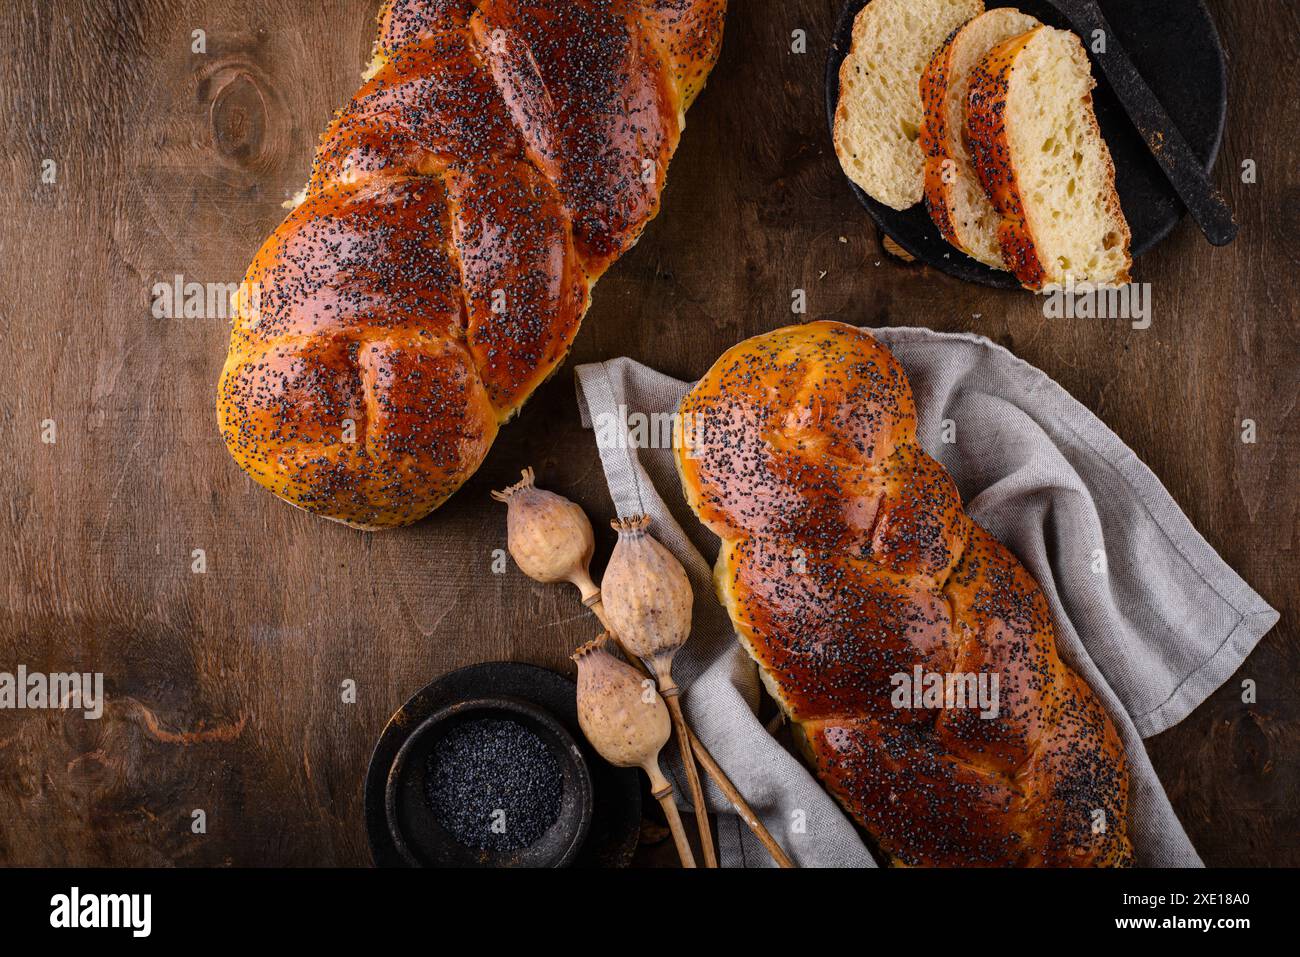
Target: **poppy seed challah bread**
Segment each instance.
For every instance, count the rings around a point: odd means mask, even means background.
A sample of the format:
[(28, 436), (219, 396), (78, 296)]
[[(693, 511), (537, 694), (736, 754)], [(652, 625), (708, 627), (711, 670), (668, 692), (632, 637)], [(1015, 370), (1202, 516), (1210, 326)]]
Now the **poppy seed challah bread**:
[[(719, 596), (773, 696), (793, 723), (798, 741), (822, 782), (894, 863), (910, 865), (1121, 865), (1132, 863), (1127, 828), (1128, 771), (1118, 733), (1087, 684), (1058, 658), (1049, 610), (1041, 589), (1013, 555), (967, 516), (947, 472), (916, 444), (914, 407), (906, 375), (889, 350), (864, 331), (834, 322), (815, 322), (751, 338), (726, 352), (684, 399), (674, 448), (686, 498), (701, 520), (723, 540), (714, 576)], [(928, 675), (996, 674), (1000, 687), (995, 718), (964, 708), (895, 708), (893, 675)]]
[(480, 465), (499, 428), (562, 361), (577, 331), (595, 281), (631, 245), (654, 214), (685, 116), (718, 55), (727, 0), (389, 0), (381, 12), (376, 55), (366, 81), (324, 133), (303, 199), (256, 254), (244, 284), (258, 296), (239, 296), (228, 356), (218, 388), (218, 423), (231, 455), (255, 480), (294, 505), (360, 528), (384, 528), (415, 522), (443, 503)]
[(834, 147), (844, 171), (865, 193), (893, 209), (904, 210), (921, 201), (923, 193), (923, 156), (918, 140), (923, 111), (918, 81), (933, 52), (954, 29), (984, 10), (983, 0), (872, 0), (855, 17), (850, 48), (841, 65), (839, 97), (834, 119)]
[(993, 46), (1041, 25), (1036, 19), (1011, 8), (1001, 7), (979, 15), (955, 31), (935, 53), (922, 76), (920, 84), (923, 114), (919, 140), (924, 156), (925, 202), (931, 217), (946, 241), (986, 265), (1002, 270), (1004, 263), (998, 236), (999, 217), (974, 170), (964, 141), (969, 81), (972, 69)]
[(1129, 281), (1131, 235), (1115, 186), (1115, 168), (1093, 111), (1091, 91), (1095, 85), (1089, 59), (1078, 37), (1069, 32), (1042, 26), (1005, 41), (989, 51), (971, 71), (965, 136), (974, 168), (1000, 218), (998, 234), (1005, 265), (1027, 289), (1040, 290), (1046, 285), (1088, 282), (1103, 285), (1122, 285)]

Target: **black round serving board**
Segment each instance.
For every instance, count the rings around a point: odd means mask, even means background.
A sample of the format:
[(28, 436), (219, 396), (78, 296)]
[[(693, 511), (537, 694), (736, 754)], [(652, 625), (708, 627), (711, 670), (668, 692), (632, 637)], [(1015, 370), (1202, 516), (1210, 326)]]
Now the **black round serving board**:
[[(1202, 0), (1099, 0), (1099, 5), (1124, 49), (1195, 153), (1210, 171), (1218, 154), (1226, 121), (1227, 89), (1224, 53), (1213, 19)], [(1093, 61), (1094, 101), (1098, 121), (1115, 163), (1117, 190), (1132, 232), (1132, 254), (1137, 259), (1166, 237), (1185, 213), (1183, 205), (1119, 103), (1099, 66)], [(877, 225), (911, 255), (957, 278), (1003, 288), (1020, 288), (1011, 274), (990, 268), (949, 246), (932, 222), (923, 202), (901, 213), (872, 199), (846, 176), (845, 180)], [(826, 66), (826, 111), (831, 131), (839, 95), (839, 68), (850, 47), (853, 20), (869, 0), (847, 0), (835, 31)], [(1013, 6), (1051, 26), (1070, 30), (1070, 25), (1046, 0), (1022, 0), (1014, 3), (988, 2), (986, 8)], [(1091, 38), (1083, 38), (1086, 49)]]
[(564, 676), (536, 666), (513, 662), (489, 662), (460, 669), (436, 679), (406, 702), (389, 720), (372, 754), (365, 782), (364, 806), (365, 822), (373, 859), (379, 867), (407, 867), (390, 836), (385, 813), (385, 792), (388, 773), (403, 742), (425, 718), (443, 708), (468, 699), (499, 697), (522, 699), (547, 711), (573, 735), (587, 760), (593, 787), (593, 812), (588, 837), (573, 866), (582, 867), (623, 867), (629, 864), (637, 846), (641, 819), (641, 789), (637, 770), (610, 766), (589, 746), (578, 725), (575, 684)]

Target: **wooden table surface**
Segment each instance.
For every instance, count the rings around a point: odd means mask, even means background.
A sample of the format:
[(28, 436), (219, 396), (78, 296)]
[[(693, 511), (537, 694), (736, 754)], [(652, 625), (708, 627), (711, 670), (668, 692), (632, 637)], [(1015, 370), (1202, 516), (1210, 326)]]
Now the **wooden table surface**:
[[(1154, 325), (1142, 332), (1119, 320), (1046, 321), (1032, 296), (973, 287), (887, 257), (840, 175), (823, 126), (822, 63), (840, 0), (733, 0), (722, 61), (690, 118), (657, 222), (602, 282), (571, 359), (503, 433), (479, 473), (434, 517), (404, 531), (363, 534), (292, 509), (255, 486), (230, 462), (214, 424), (213, 397), (229, 334), (224, 319), (154, 319), (151, 289), (159, 281), (235, 282), (304, 179), (319, 131), (355, 88), (370, 47), (377, 0), (143, 0), (107, 5), (86, 0), (12, 0), (0, 26), (0, 141), (8, 186), (0, 203), (0, 328), (9, 363), (0, 384), (0, 671), (104, 671), (109, 699), (100, 722), (57, 711), (0, 711), (0, 864), (362, 865), (370, 861), (361, 821), (361, 783), (371, 747), (390, 712), (435, 675), (474, 661), (515, 658), (567, 670), (569, 650), (595, 633), (568, 593), (490, 568), (504, 537), (503, 510), (488, 497), (532, 464), (544, 484), (581, 502), (601, 528), (612, 512), (591, 435), (580, 428), (572, 380), (576, 364), (627, 354), (678, 377), (697, 377), (727, 345), (791, 321), (791, 289), (807, 289), (810, 318), (979, 331), (1044, 370), (1105, 421), (1153, 470), (1204, 536), (1283, 616), (1240, 671), (1182, 724), (1147, 742), (1155, 765), (1194, 843), (1209, 865), (1300, 864), (1300, 652), (1297, 538), (1297, 250), (1300, 186), (1293, 128), (1300, 120), (1298, 7), (1273, 0), (1209, 0), (1230, 55), (1230, 124), (1215, 175), (1244, 226), (1235, 246), (1213, 250), (1188, 221), (1138, 265), (1137, 279), (1153, 284)], [(806, 30), (808, 53), (791, 53), (791, 31)], [(1244, 678), (1258, 682), (1258, 703), (1241, 703)], [(191, 833), (194, 809), (206, 812), (207, 834)], [(191, 53), (193, 30), (205, 31), (206, 54)], [(1243, 419), (1256, 422), (1257, 442), (1242, 442)], [(1244, 161), (1255, 161), (1257, 183), (1240, 181)], [(613, 533), (598, 533), (602, 564)]]

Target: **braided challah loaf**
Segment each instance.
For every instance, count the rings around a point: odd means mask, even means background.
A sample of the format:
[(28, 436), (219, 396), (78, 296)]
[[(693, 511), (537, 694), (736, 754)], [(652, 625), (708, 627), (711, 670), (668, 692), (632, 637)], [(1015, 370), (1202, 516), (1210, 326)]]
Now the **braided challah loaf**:
[[(864, 331), (834, 322), (816, 322), (749, 339), (726, 352), (683, 401), (675, 451), (686, 497), (700, 519), (723, 540), (715, 574), (718, 592), (767, 687), (792, 722), (801, 747), (824, 784), (893, 862), (908, 865), (1120, 865), (1132, 862), (1127, 827), (1128, 773), (1123, 748), (1111, 721), (1085, 682), (1058, 658), (1047, 601), (1034, 580), (1009, 551), (966, 516), (947, 471), (916, 444), (914, 403), (905, 373), (889, 350)], [(924, 674), (998, 676), (997, 716), (974, 709), (896, 707), (894, 675), (913, 676), (918, 666)]]
[(726, 0), (389, 0), (382, 11), (375, 59), (365, 83), (325, 131), (303, 199), (257, 253), (238, 301), (230, 349), (218, 390), (218, 423), (232, 456), (253, 478), (290, 503), (359, 528), (385, 528), (415, 522), (440, 505), (477, 469), (504, 423), (563, 360), (577, 331), (595, 281), (637, 238), (654, 214), (687, 109), (701, 89), (720, 49)]

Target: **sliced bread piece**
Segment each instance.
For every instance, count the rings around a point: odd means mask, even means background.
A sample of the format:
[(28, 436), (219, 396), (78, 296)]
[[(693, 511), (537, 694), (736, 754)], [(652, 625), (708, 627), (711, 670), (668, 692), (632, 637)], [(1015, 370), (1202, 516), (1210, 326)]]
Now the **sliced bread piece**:
[(924, 154), (925, 200), (930, 216), (948, 242), (971, 257), (995, 268), (1004, 268), (998, 236), (999, 217), (976, 174), (964, 142), (966, 107), (971, 70), (993, 47), (1042, 25), (1037, 20), (1012, 8), (998, 8), (979, 15), (958, 29), (933, 56), (920, 81), (923, 115), (919, 141)]
[(1026, 288), (1040, 290), (1047, 284), (1066, 285), (1073, 281), (1116, 286), (1129, 281), (1131, 235), (1115, 189), (1114, 164), (1096, 121), (1090, 91), (1095, 85), (1085, 50), (1074, 33), (1041, 26), (992, 48), (971, 71), (966, 127), (967, 145), (979, 179), (1002, 219), (997, 229), (1004, 262)]
[(918, 140), (922, 114), (919, 84), (921, 74), (935, 50), (954, 29), (983, 11), (983, 0), (871, 0), (855, 18), (850, 49), (841, 66), (839, 99), (835, 117), (834, 146), (846, 174), (874, 199), (897, 210), (907, 209), (921, 200), (923, 192), (923, 157)]

